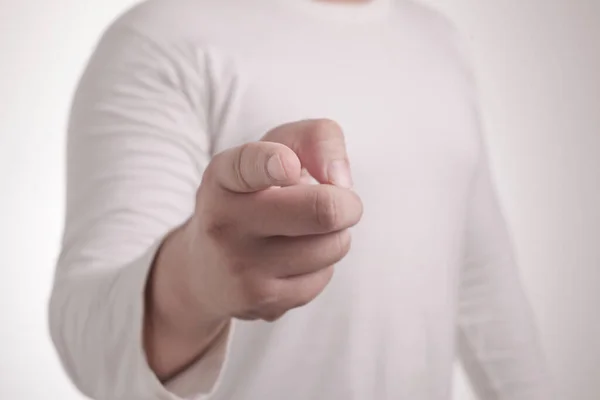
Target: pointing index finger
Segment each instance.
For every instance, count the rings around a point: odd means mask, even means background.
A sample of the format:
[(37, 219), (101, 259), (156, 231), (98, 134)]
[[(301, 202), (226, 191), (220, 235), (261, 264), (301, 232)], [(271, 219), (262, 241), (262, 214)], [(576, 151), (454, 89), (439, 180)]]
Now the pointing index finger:
[(336, 122), (326, 119), (314, 119), (301, 121), (282, 125), (268, 132), (262, 140), (284, 144), (297, 154), (303, 167), (320, 183), (328, 183), (347, 188), (352, 187), (352, 180), (343, 131)]

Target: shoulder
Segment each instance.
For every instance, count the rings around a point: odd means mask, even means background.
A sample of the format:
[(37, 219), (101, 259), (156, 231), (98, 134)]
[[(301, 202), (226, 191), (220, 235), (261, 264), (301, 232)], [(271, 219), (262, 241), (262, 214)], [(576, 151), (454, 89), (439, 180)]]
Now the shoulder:
[(203, 36), (201, 32), (202, 21), (210, 21), (209, 16), (219, 11), (218, 0), (147, 0), (127, 10), (112, 21), (97, 40), (77, 85), (76, 102), (86, 96), (112, 95), (117, 92), (124, 96), (127, 91), (122, 89), (135, 87), (138, 94), (142, 90), (157, 90), (162, 87), (163, 93), (182, 93), (196, 100), (206, 87), (202, 70), (205, 60), (195, 38)]
[(100, 35), (88, 64), (87, 70), (102, 70), (114, 65), (113, 69), (125, 69), (139, 73), (143, 70), (161, 71), (173, 77), (183, 77), (196, 73), (197, 64), (203, 59), (199, 49), (204, 48), (203, 43), (208, 34), (222, 18), (228, 9), (227, 5), (231, 0), (145, 0), (126, 10), (112, 21)]
[(105, 32), (105, 36), (117, 32), (134, 34), (145, 38), (156, 43), (163, 43), (167, 45), (201, 41), (211, 33), (229, 22), (236, 13), (232, 11), (231, 0), (146, 0), (127, 10), (116, 18), (108, 27)]

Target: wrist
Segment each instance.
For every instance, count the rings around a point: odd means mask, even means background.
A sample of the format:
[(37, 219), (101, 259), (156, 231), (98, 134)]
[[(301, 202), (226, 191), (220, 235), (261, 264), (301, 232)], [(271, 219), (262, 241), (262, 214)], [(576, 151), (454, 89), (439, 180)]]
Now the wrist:
[(191, 287), (186, 269), (189, 262), (186, 251), (188, 247), (184, 228), (180, 227), (169, 233), (163, 241), (156, 255), (148, 277), (145, 294), (145, 309), (143, 331), (145, 352), (150, 366), (160, 380), (167, 380), (189, 365), (203, 356), (227, 331), (230, 319), (226, 317), (216, 317), (202, 311), (201, 307), (197, 306), (190, 295)]
[(153, 326), (169, 333), (173, 336), (198, 338), (200, 336), (210, 335), (224, 326), (229, 319), (228, 317), (213, 315), (204, 310), (193, 289), (190, 274), (191, 268), (200, 268), (192, 261), (191, 253), (193, 238), (187, 223), (167, 234), (157, 252), (148, 280), (146, 291), (146, 310), (149, 320)]

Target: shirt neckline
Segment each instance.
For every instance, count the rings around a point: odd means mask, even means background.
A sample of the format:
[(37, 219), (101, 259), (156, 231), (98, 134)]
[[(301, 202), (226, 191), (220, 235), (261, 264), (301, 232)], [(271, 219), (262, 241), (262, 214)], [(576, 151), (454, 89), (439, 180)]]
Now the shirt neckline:
[(373, 22), (381, 20), (388, 16), (391, 6), (392, 0), (369, 0), (353, 2), (332, 1), (320, 0), (275, 0), (282, 6), (293, 9), (315, 19), (319, 19), (342, 23), (358, 23)]

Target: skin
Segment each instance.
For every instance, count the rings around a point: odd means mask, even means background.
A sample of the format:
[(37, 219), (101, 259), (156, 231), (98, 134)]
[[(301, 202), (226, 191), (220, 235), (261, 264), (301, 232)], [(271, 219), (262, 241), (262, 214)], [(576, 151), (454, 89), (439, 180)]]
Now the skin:
[[(267, 133), (262, 140), (226, 150), (214, 157), (205, 172), (196, 196), (195, 211), (188, 221), (167, 235), (156, 256), (147, 286), (144, 337), (146, 355), (151, 368), (163, 382), (199, 359), (225, 334), (232, 319), (274, 321), (290, 310), (308, 304), (321, 293), (331, 279), (335, 264), (348, 253), (351, 243), (349, 228), (358, 223), (362, 215), (362, 203), (357, 194), (351, 190), (352, 183), (343, 132), (335, 122), (328, 120), (305, 120), (280, 126)], [(320, 184), (307, 184), (305, 170)]]

